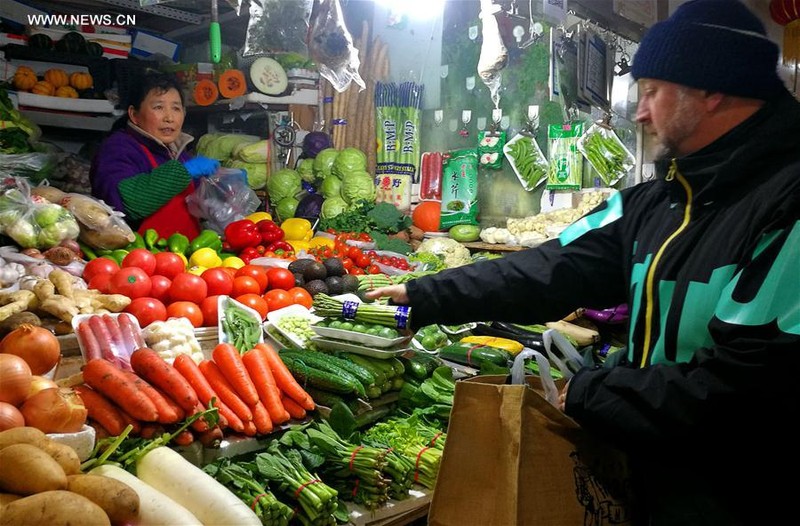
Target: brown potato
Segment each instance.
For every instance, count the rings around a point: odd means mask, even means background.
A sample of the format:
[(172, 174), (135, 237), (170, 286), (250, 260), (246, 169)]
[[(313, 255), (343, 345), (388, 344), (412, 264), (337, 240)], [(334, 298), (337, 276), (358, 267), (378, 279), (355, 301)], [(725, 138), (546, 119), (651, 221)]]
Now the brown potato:
[(122, 482), (112, 478), (96, 475), (70, 475), (68, 479), (68, 491), (82, 495), (101, 507), (108, 516), (112, 524), (128, 524), (138, 522), (139, 512), (139, 495), (129, 486)]
[(60, 464), (66, 475), (72, 475), (80, 473), (80, 459), (76, 451), (71, 447), (65, 444), (62, 444), (53, 440), (49, 440), (42, 449)]
[(10, 445), (23, 443), (33, 445), (42, 449), (50, 439), (40, 430), (33, 427), (17, 427), (0, 432), (0, 451)]
[(20, 495), (29, 495), (46, 491), (66, 489), (67, 485), (67, 477), (61, 465), (44, 451), (30, 444), (14, 444), (0, 450), (0, 490)]
[(34, 524), (53, 526), (110, 526), (109, 518), (99, 506), (79, 494), (66, 491), (47, 491), (17, 500), (7, 505), (0, 516), (0, 526), (28, 526)]
[(13, 494), (7, 493), (0, 493), (0, 510), (8, 504), (12, 502), (21, 498), (21, 496)]

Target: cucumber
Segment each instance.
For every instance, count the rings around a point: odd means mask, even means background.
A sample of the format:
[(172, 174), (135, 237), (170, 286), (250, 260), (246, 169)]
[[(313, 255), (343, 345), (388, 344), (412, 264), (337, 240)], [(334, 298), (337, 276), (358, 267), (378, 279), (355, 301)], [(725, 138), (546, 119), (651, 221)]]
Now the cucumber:
[(365, 387), (358, 378), (346, 370), (337, 365), (327, 357), (315, 351), (292, 352), (284, 349), (279, 352), (281, 358), (288, 357), (292, 359), (297, 360), (309, 367), (329, 373), (353, 386), (358, 396), (366, 397)]
[(291, 357), (282, 355), (281, 358), (291, 373), (302, 385), (306, 384), (329, 392), (345, 394), (353, 393), (358, 395), (360, 391), (364, 390), (363, 385), (356, 379), (350, 375), (350, 379), (341, 378), (334, 375), (329, 372), (313, 368), (299, 360)]
[[(321, 352), (313, 351), (295, 352), (301, 360), (307, 357), (315, 361), (311, 365), (318, 366), (314, 364), (326, 362), (333, 366), (348, 372), (354, 376), (362, 383), (365, 388), (375, 385), (375, 377), (369, 370), (344, 358)], [(328, 370), (320, 365), (318, 368)]]
[(341, 357), (365, 368), (371, 373), (372, 373), (375, 379), (375, 384), (379, 386), (385, 383), (387, 379), (386, 375), (382, 368), (375, 366), (374, 362), (361, 355), (349, 353), (341, 353)]
[(401, 358), (405, 366), (406, 375), (404, 374), (405, 379), (413, 378), (419, 381), (423, 380), (431, 376), (436, 367), (440, 366), (441, 364), (436, 358), (426, 355), (417, 353), (410, 358)]
[(399, 358), (393, 357), (386, 361), (388, 361), (391, 365), (393, 369), (396, 376), (401, 377), (405, 372), (405, 365)]
[(440, 358), (464, 365), (476, 367), (480, 367), (481, 362), (488, 362), (498, 366), (502, 366), (507, 367), (512, 358), (511, 354), (504, 350), (492, 347), (465, 343), (455, 343), (439, 349), (439, 354)]
[(402, 376), (398, 376), (393, 379), (391, 383), (391, 389), (389, 390), (396, 391), (400, 391), (403, 386), (405, 382), (405, 381)]
[(366, 359), (373, 363), (375, 367), (382, 371), (386, 377), (387, 380), (391, 380), (393, 378), (397, 375), (396, 371), (390, 360), (373, 358), (366, 357)]
[(354, 411), (359, 407), (359, 403), (357, 399), (349, 397), (343, 397), (338, 394), (330, 392), (310, 386), (304, 388), (307, 392), (317, 404), (330, 408), (337, 403), (342, 403)]

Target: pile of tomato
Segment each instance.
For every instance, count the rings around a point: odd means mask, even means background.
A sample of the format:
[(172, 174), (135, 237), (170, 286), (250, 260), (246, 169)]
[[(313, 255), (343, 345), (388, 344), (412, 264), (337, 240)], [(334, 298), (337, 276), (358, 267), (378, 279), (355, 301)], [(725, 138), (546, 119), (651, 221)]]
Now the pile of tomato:
[(356, 275), (363, 274), (376, 274), (382, 271), (376, 263), (387, 265), (403, 270), (411, 270), (408, 261), (401, 257), (380, 255), (374, 250), (364, 250), (346, 242), (349, 241), (372, 242), (372, 238), (367, 233), (339, 233), (334, 240), (334, 247), (320, 246), (310, 249), (310, 253), (319, 261), (333, 257), (340, 258), (347, 273)]
[(294, 275), (285, 268), (267, 268), (256, 265), (245, 265), (240, 268), (224, 267), (208, 268), (200, 276), (187, 272), (182, 258), (170, 252), (152, 253), (144, 249), (135, 249), (124, 258), (121, 265), (108, 258), (96, 258), (86, 265), (83, 276), (89, 287), (105, 293), (125, 295), (133, 300), (125, 310), (135, 316), (142, 328), (154, 321), (162, 321), (172, 317), (187, 317), (195, 327), (216, 326), (218, 317), (217, 304), (219, 295), (227, 295), (257, 311), (264, 320), (269, 312), (297, 303), (310, 309), (313, 299), (303, 287), (296, 287)]

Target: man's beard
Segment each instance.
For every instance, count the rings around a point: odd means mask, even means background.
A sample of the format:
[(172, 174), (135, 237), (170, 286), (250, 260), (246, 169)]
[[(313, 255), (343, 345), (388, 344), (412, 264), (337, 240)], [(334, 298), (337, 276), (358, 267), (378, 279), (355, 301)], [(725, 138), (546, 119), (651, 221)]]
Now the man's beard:
[(677, 93), (677, 99), (673, 114), (661, 127), (661, 132), (657, 136), (658, 141), (654, 157), (659, 160), (671, 159), (680, 155), (678, 151), (679, 144), (685, 139), (694, 133), (701, 118), (700, 112), (695, 111), (694, 103), (689, 94), (689, 90), (682, 88)]

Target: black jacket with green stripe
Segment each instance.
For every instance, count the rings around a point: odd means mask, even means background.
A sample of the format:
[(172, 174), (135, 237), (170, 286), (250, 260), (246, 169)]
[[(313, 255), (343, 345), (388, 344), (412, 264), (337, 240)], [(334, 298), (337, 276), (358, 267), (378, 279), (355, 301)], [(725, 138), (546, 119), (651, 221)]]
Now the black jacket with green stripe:
[(415, 327), (433, 322), (460, 323), (470, 320), (498, 320), (534, 323), (558, 319), (579, 307), (604, 308), (628, 302), (631, 314), (627, 355), (618, 366), (581, 370), (570, 382), (566, 411), (586, 429), (613, 441), (633, 454), (638, 466), (636, 487), (644, 492), (653, 524), (769, 524), (766, 515), (792, 508), (779, 485), (768, 474), (770, 469), (798, 463), (781, 423), (796, 419), (800, 405), (800, 104), (789, 95), (768, 103), (751, 118), (709, 146), (689, 156), (657, 164), (657, 180), (625, 189), (566, 229), (557, 240), (498, 259), (446, 271), (407, 283)]

